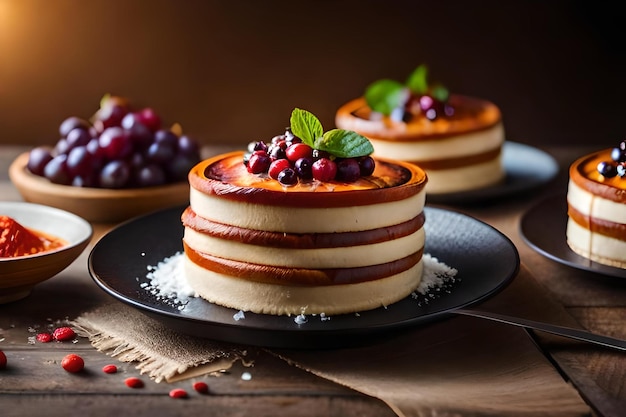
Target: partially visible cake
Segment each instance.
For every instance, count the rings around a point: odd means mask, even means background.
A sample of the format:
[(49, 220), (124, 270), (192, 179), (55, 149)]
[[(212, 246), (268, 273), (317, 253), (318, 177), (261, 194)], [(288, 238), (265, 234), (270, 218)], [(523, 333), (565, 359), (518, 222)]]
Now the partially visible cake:
[(622, 141), (616, 148), (602, 150), (583, 156), (571, 164), (569, 172), (569, 182), (567, 195), (568, 209), (568, 218), (566, 234), (568, 246), (576, 253), (595, 262), (620, 268), (626, 268), (626, 141)]
[[(274, 315), (329, 314), (351, 313), (389, 305), (406, 297), (418, 287), (423, 272), (425, 186), (427, 178), (423, 170), (413, 164), (376, 159), (372, 169), (355, 178), (322, 180), (306, 177), (287, 184), (269, 169), (257, 172), (253, 165), (253, 155), (271, 155), (278, 145), (288, 149), (305, 136), (292, 115), (291, 133), (265, 147), (258, 141), (252, 153), (236, 152), (215, 156), (196, 165), (189, 174), (190, 204), (182, 216), (184, 226), (185, 274), (188, 282), (200, 296), (213, 303), (244, 311)], [(365, 156), (349, 152), (342, 157), (334, 157), (316, 149), (338, 165), (347, 159), (361, 160)], [(289, 161), (292, 168), (299, 165), (296, 161)], [(341, 149), (335, 144), (325, 148)], [(314, 116), (304, 113), (309, 119)]]
[(504, 128), (500, 109), (492, 102), (478, 98), (448, 93), (442, 85), (429, 85), (426, 81), (426, 66), (419, 66), (404, 84), (391, 80), (380, 80), (368, 86), (363, 97), (355, 98), (337, 109), (335, 122), (337, 127), (355, 131), (367, 137), (374, 147), (374, 156), (407, 161), (417, 164), (427, 172), (429, 179), (427, 190), (429, 194), (453, 193), (483, 188), (503, 182), (506, 176), (502, 161), (502, 147), (505, 140)]

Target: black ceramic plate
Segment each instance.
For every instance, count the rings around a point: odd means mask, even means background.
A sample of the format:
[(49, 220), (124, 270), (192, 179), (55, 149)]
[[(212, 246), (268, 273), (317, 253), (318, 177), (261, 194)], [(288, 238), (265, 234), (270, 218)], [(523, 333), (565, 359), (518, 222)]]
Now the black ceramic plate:
[(548, 258), (571, 267), (615, 277), (626, 278), (626, 269), (614, 267), (594, 262), (573, 252), (569, 247), (566, 240), (567, 214), (567, 205), (566, 194), (545, 199), (527, 211), (523, 216), (520, 223), (520, 233), (525, 242), (537, 252)]
[(183, 250), (181, 242), (183, 231), (180, 219), (183, 206), (155, 213), (129, 221), (117, 227), (99, 240), (90, 254), (88, 262), (91, 275), (100, 287), (115, 298), (132, 306), (183, 333), (206, 338), (249, 345), (289, 348), (332, 348), (370, 342), (389, 332), (447, 317), (451, 311), (482, 301), (505, 287), (515, 276), (519, 267), (519, 255), (511, 241), (497, 230), (475, 219), (459, 213), (435, 208), (426, 208), (426, 252), (459, 271), (457, 275), (460, 279), (450, 292), (420, 306), (411, 296), (388, 307), (355, 314), (338, 315), (324, 321), (318, 316), (309, 316), (305, 324), (297, 324), (293, 317), (264, 315), (245, 313), (245, 319), (236, 320), (232, 317), (238, 311), (216, 305), (195, 297), (181, 310), (162, 301), (141, 288), (141, 284), (147, 282), (146, 267)]
[(558, 174), (559, 166), (555, 159), (549, 154), (539, 149), (520, 143), (506, 141), (503, 146), (503, 165), (506, 173), (505, 182), (500, 184), (481, 189), (454, 193), (436, 194), (429, 194), (426, 200), (430, 203), (474, 203), (480, 201), (494, 199), (532, 190), (551, 181)]

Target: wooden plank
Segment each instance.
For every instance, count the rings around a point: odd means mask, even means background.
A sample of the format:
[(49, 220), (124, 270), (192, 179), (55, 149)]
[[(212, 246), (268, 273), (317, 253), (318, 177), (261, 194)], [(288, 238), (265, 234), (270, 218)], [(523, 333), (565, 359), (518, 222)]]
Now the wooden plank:
[(322, 416), (333, 417), (390, 417), (397, 416), (385, 404), (374, 398), (362, 396), (338, 397), (316, 397), (296, 395), (200, 396), (195, 394), (186, 399), (173, 399), (165, 395), (141, 395), (132, 393), (124, 395), (73, 395), (35, 396), (28, 394), (20, 394), (0, 397), (0, 409), (3, 417), (45, 416), (50, 417), (62, 417), (82, 415), (89, 416), (124, 416), (143, 417), (166, 416), (206, 416), (235, 417), (240, 416), (273, 417), (280, 415), (306, 417)]
[[(80, 343), (74, 351), (78, 352), (86, 362), (86, 371), (72, 375), (62, 369), (59, 362), (68, 350), (67, 344), (59, 345), (62, 349), (37, 346), (31, 349), (5, 348), (10, 365), (0, 373), (0, 409), (3, 417), (31, 415), (40, 415), (43, 409), (47, 416), (90, 415), (106, 409), (105, 415), (126, 414), (131, 410), (135, 416), (153, 415), (159, 409), (158, 415), (180, 415), (186, 413), (227, 416), (241, 415), (272, 416), (282, 413), (306, 417), (319, 415), (338, 416), (393, 416), (393, 412), (382, 402), (289, 365), (285, 362), (260, 350), (250, 353), (255, 366), (245, 367), (238, 363), (228, 372), (215, 376), (204, 377), (171, 383), (155, 383), (145, 376), (141, 376), (132, 364), (120, 363)], [(193, 391), (192, 383), (197, 380), (205, 381), (210, 387), (210, 395), (203, 395)], [(189, 398), (176, 401), (168, 396), (169, 390), (180, 387), (188, 392)], [(131, 376), (141, 378), (145, 384), (143, 388), (133, 389), (126, 386), (124, 380)], [(119, 369), (117, 374), (105, 374), (100, 368), (109, 363), (117, 364)], [(250, 373), (251, 379), (242, 379), (243, 372)]]
[[(40, 344), (27, 349), (19, 347), (2, 347), (8, 359), (8, 367), (0, 372), (0, 394), (16, 394), (31, 390), (42, 395), (61, 394), (101, 394), (105, 393), (119, 395), (129, 394), (131, 390), (123, 383), (127, 377), (139, 377), (144, 383), (144, 387), (139, 392), (149, 394), (167, 394), (171, 388), (181, 388), (191, 390), (193, 381), (202, 380), (209, 384), (212, 393), (219, 395), (310, 395), (314, 396), (327, 395), (357, 395), (354, 391), (304, 371), (260, 350), (251, 350), (246, 358), (254, 366), (245, 366), (238, 362), (227, 372), (218, 375), (195, 378), (172, 383), (156, 383), (147, 376), (139, 373), (134, 364), (121, 362), (95, 350), (84, 340), (77, 343), (58, 343)], [(60, 364), (63, 357), (69, 352), (79, 354), (85, 360), (85, 368), (83, 372), (74, 374), (66, 372)], [(102, 367), (108, 364), (118, 365), (118, 372), (114, 374), (103, 373)], [(249, 374), (250, 380), (242, 378), (243, 373)]]

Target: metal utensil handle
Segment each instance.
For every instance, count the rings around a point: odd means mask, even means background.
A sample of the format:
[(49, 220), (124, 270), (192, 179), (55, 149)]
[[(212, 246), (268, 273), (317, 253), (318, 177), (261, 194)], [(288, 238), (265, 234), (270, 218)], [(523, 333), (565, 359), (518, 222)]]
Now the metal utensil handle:
[(456, 309), (453, 313), (469, 316), (488, 319), (517, 326), (538, 330), (565, 337), (578, 340), (592, 343), (619, 350), (626, 351), (626, 340), (623, 340), (597, 334), (584, 330), (557, 325), (495, 313), (470, 309)]

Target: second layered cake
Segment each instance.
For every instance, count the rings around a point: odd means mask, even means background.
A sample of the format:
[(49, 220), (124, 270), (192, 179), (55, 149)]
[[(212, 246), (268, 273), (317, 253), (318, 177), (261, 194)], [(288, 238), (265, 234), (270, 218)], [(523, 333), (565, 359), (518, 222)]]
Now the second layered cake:
[(420, 66), (404, 85), (390, 80), (380, 80), (369, 87), (363, 96), (354, 99), (339, 107), (336, 113), (335, 123), (339, 128), (352, 130), (369, 138), (375, 150), (373, 155), (416, 163), (427, 172), (429, 179), (427, 193), (432, 194), (443, 194), (475, 190), (495, 185), (504, 181), (505, 175), (502, 159), (502, 148), (506, 138), (500, 109), (492, 102), (479, 98), (449, 93), (440, 86), (427, 85), (424, 66)]

